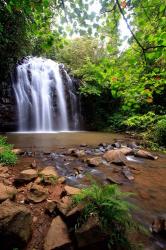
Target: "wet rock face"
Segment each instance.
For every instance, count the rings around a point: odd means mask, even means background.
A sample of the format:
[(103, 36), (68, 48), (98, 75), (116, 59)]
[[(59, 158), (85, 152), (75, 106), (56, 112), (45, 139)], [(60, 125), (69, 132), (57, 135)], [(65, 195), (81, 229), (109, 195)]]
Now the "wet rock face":
[(32, 220), (30, 212), (26, 207), (13, 203), (14, 202), (4, 201), (0, 206), (0, 248), (4, 250), (10, 250), (16, 248), (23, 249), (24, 245), (25, 246), (29, 239), (31, 235), (31, 226)]
[(14, 98), (14, 93), (12, 87), (11, 81), (7, 81), (9, 82), (1, 82), (0, 101), (0, 131), (4, 132), (7, 131), (16, 131), (17, 129), (17, 109), (16, 104)]

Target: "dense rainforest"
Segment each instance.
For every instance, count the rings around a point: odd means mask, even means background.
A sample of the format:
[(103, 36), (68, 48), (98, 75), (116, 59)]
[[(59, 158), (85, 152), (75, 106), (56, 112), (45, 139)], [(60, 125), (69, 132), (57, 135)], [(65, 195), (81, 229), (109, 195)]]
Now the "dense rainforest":
[[(24, 0), (20, 1), (14, 0), (0, 0), (0, 80), (1, 84), (8, 79), (15, 64), (22, 58), (27, 55), (42, 56), (55, 60), (64, 64), (68, 70), (69, 74), (80, 80), (80, 92), (83, 99), (88, 108), (87, 118), (90, 129), (112, 131), (137, 131), (146, 139), (147, 145), (153, 148), (166, 145), (166, 94), (165, 69), (166, 47), (166, 8), (164, 0), (101, 0), (97, 1), (91, 0)], [(124, 31), (127, 27), (128, 31), (127, 37)]]

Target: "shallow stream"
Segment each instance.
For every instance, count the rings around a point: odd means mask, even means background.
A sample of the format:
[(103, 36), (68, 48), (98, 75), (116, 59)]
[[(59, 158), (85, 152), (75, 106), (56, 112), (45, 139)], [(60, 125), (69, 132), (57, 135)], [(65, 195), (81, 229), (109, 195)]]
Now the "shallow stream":
[[(33, 158), (37, 159), (39, 166), (46, 166), (51, 165), (56, 168), (59, 174), (66, 177), (69, 184), (79, 187), (84, 187), (90, 184), (87, 174), (90, 175), (102, 183), (106, 183), (106, 180), (109, 176), (121, 184), (120, 187), (123, 191), (128, 191), (135, 194), (130, 199), (138, 208), (134, 215), (148, 230), (154, 218), (161, 216), (166, 217), (166, 156), (163, 154), (156, 154), (159, 156), (158, 160), (150, 160), (132, 156), (127, 156), (127, 164), (134, 176), (134, 181), (130, 182), (122, 173), (120, 167), (113, 164), (109, 164), (105, 162), (98, 167), (93, 168), (88, 166), (88, 165), (77, 157), (70, 156), (65, 154), (68, 149), (74, 147), (84, 150), (88, 156), (102, 155), (102, 147), (97, 145), (101, 143), (111, 144), (117, 141), (125, 145), (135, 140), (128, 135), (94, 132), (58, 132), (56, 133), (11, 133), (7, 134), (8, 142), (14, 144), (16, 148), (21, 148), (28, 153), (26, 156), (21, 158), (18, 167), (21, 165), (27, 167), (32, 162)], [(149, 242), (148, 240), (143, 238), (141, 239), (145, 244), (143, 249), (150, 250), (157, 250), (162, 249), (166, 250), (166, 241), (156, 235), (152, 235)]]

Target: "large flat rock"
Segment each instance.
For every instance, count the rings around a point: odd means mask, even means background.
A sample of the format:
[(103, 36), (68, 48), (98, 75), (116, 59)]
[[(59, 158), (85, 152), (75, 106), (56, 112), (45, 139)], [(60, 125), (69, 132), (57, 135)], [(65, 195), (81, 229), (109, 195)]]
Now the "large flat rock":
[(46, 237), (45, 239), (44, 246), (44, 250), (59, 250), (63, 249), (64, 250), (68, 250), (72, 249), (71, 241), (69, 235), (68, 230), (66, 225), (63, 221), (60, 216), (56, 216), (58, 217), (54, 218), (51, 224)]

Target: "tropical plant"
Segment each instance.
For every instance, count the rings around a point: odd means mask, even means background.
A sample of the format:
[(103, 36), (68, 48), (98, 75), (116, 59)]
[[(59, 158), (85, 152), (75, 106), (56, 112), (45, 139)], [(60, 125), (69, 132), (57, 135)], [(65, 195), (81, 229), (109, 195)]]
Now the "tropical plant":
[(74, 196), (74, 204), (84, 203), (84, 209), (82, 214), (78, 221), (77, 227), (79, 226), (87, 220), (89, 216), (96, 216), (99, 220), (100, 224), (102, 228), (109, 236), (109, 244), (112, 249), (131, 249), (131, 245), (127, 238), (127, 232), (133, 228), (134, 228), (135, 224), (132, 219), (131, 210), (134, 207), (130, 203), (125, 200), (130, 194), (121, 192), (116, 185), (106, 185), (102, 186), (95, 183), (89, 187), (83, 190), (78, 194)]
[(8, 165), (13, 165), (15, 164), (17, 160), (17, 155), (16, 157), (15, 153), (12, 152), (12, 145), (8, 144), (7, 142), (7, 138), (2, 136), (0, 136), (0, 163)]

